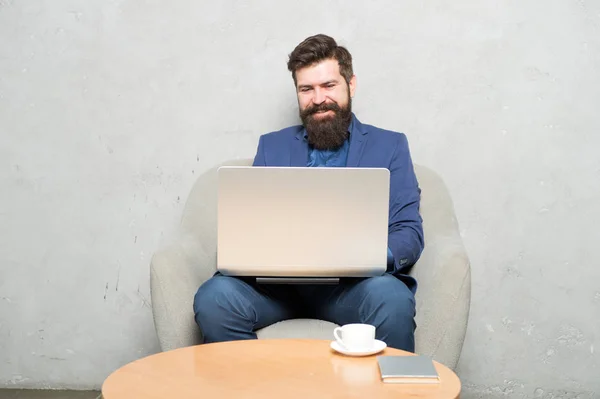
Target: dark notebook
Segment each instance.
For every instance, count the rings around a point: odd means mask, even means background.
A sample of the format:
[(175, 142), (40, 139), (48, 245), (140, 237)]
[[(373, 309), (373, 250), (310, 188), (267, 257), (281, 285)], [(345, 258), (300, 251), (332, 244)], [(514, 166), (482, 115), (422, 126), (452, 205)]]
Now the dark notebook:
[(386, 383), (439, 383), (439, 377), (432, 360), (425, 356), (377, 356), (382, 381)]

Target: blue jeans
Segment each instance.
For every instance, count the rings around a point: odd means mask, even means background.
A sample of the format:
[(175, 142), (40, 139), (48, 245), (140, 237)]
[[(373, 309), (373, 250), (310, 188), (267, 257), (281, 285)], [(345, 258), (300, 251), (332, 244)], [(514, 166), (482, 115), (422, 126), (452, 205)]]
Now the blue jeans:
[(415, 302), (413, 293), (404, 282), (390, 274), (368, 278), (350, 278), (340, 279), (339, 285), (297, 285), (257, 284), (254, 279), (224, 276), (218, 273), (199, 287), (194, 299), (194, 310), (196, 322), (202, 331), (205, 343), (235, 340), (255, 339), (257, 330), (283, 320), (297, 318), (311, 318), (325, 320), (341, 325), (352, 323), (366, 323), (376, 326), (376, 338), (385, 342), (390, 347), (414, 352)]

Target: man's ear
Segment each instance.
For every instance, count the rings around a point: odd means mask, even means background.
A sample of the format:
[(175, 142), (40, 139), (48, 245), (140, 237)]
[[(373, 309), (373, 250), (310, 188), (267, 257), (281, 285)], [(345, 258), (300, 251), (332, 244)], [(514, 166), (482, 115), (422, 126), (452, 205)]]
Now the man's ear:
[(350, 80), (349, 85), (350, 97), (353, 98), (355, 94), (357, 80), (355, 75), (354, 74)]

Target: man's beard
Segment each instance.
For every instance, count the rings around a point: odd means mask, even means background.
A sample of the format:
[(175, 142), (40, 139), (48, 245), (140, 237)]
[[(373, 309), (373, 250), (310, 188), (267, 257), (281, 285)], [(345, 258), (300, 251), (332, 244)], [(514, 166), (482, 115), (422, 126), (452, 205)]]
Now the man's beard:
[[(300, 112), (300, 117), (307, 132), (309, 145), (318, 150), (335, 150), (340, 148), (348, 137), (348, 129), (352, 118), (351, 107), (351, 99), (348, 95), (348, 103), (346, 107), (341, 107), (334, 103), (327, 104), (323, 103), (317, 106), (309, 107)], [(333, 112), (333, 116), (315, 117), (316, 112), (321, 111), (327, 111), (330, 110)]]

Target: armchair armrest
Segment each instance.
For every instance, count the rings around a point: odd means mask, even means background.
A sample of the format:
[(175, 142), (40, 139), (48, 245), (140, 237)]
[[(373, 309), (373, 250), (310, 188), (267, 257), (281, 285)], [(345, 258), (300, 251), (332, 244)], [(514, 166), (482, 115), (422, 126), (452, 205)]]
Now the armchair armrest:
[(426, 354), (454, 369), (459, 360), (462, 349), (463, 340), (467, 326), (470, 304), (471, 277), (469, 260), (461, 238), (457, 231), (448, 234), (436, 234), (426, 239), (426, 247), (421, 258), (414, 268), (412, 274), (420, 283), (417, 293), (416, 338), (419, 352)]
[(201, 343), (201, 332), (194, 320), (193, 305), (194, 296), (199, 286), (214, 274), (215, 268), (214, 256), (209, 256), (199, 244), (195, 238), (190, 235), (183, 235), (173, 244), (155, 253), (151, 260), (150, 269), (150, 280), (152, 304), (154, 322), (161, 349), (165, 351)]

